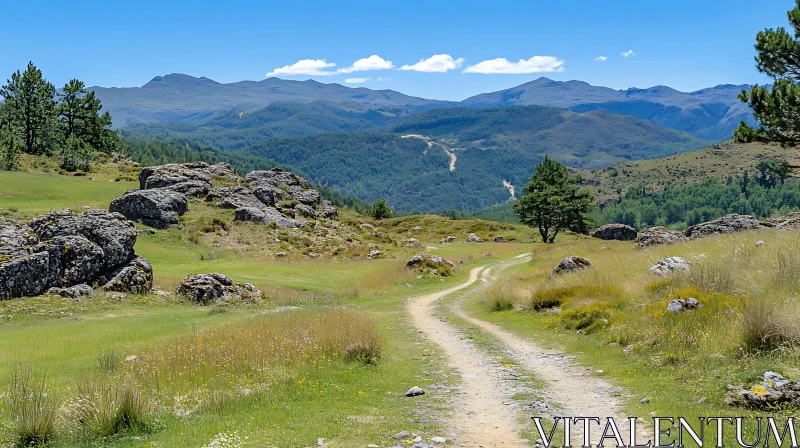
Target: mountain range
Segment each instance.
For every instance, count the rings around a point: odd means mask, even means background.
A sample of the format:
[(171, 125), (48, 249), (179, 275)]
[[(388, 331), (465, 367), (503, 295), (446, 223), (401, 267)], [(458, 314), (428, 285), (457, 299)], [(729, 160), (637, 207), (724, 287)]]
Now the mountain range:
[(203, 77), (197, 78), (182, 73), (156, 77), (141, 87), (119, 88), (92, 87), (112, 115), (118, 128), (137, 123), (167, 123), (184, 122), (201, 124), (227, 114), (255, 111), (277, 102), (307, 104), (312, 102), (347, 103), (365, 106), (387, 117), (401, 117), (429, 109), (460, 106), (477, 107), (520, 105), (538, 105), (565, 108), (578, 112), (604, 110), (620, 115), (629, 115), (649, 120), (665, 127), (685, 131), (705, 140), (726, 141), (741, 120), (753, 122), (752, 115), (746, 105), (738, 100), (737, 94), (750, 86), (724, 84), (692, 92), (683, 92), (664, 86), (618, 90), (589, 84), (581, 81), (558, 81), (542, 78), (509, 89), (477, 95), (458, 102), (420, 98), (389, 90), (374, 90), (362, 87), (352, 88), (333, 83), (327, 84), (311, 80), (299, 81), (270, 78), (260, 81), (246, 81), (224, 84)]

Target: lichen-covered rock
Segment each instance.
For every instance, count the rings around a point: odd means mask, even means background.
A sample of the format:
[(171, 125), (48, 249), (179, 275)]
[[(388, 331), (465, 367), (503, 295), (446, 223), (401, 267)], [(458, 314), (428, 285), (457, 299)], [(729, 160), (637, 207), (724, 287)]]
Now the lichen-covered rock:
[(328, 201), (323, 201), (322, 206), (322, 215), (325, 219), (329, 219), (333, 220), (338, 219), (339, 215), (338, 214), (338, 210), (334, 207), (332, 203)]
[(253, 191), (253, 195), (263, 204), (267, 206), (274, 207), (280, 201), (284, 199), (288, 196), (288, 193), (274, 186), (266, 184), (256, 187)]
[(270, 170), (254, 171), (246, 175), (245, 180), (251, 186), (267, 184), (275, 187), (284, 186), (288, 187), (297, 186), (303, 189), (307, 189), (311, 188), (310, 183), (301, 177), (293, 173), (285, 171), (279, 168), (274, 168)]
[[(137, 234), (135, 227), (120, 214), (99, 210), (89, 210), (80, 214), (67, 210), (50, 213), (30, 221), (25, 225), (14, 225), (3, 223), (0, 227), (0, 243), (4, 249), (0, 257), (0, 299), (40, 295), (54, 287), (68, 289), (76, 285), (87, 284), (104, 284), (135, 259), (134, 246)], [(149, 281), (139, 292), (147, 292), (152, 282), (151, 267)], [(145, 259), (136, 259), (148, 264)]]
[(13, 257), (22, 256), (30, 254), (30, 248), (39, 242), (38, 238), (30, 228), (6, 221), (0, 221), (0, 261)]
[(669, 244), (683, 242), (687, 242), (688, 238), (681, 232), (668, 229), (664, 227), (656, 226), (639, 233), (635, 240), (639, 249), (661, 244)]
[(317, 219), (318, 215), (314, 208), (308, 205), (303, 204), (299, 204), (294, 207), (295, 213), (300, 216), (312, 219)]
[(140, 190), (152, 189), (156, 188), (176, 191), (188, 195), (199, 195), (206, 194), (212, 186), (210, 177), (208, 173), (201, 171), (209, 166), (206, 164), (191, 163), (187, 164), (169, 164), (144, 168), (139, 174)]
[(468, 242), (472, 242), (479, 243), (485, 241), (476, 235), (477, 234), (472, 233), (470, 234), (469, 234), (466, 240)]
[(606, 240), (631, 241), (637, 239), (637, 232), (634, 228), (624, 224), (607, 224), (600, 227), (591, 233), (591, 236), (599, 239)]
[(659, 261), (649, 269), (650, 273), (664, 277), (668, 276), (674, 273), (688, 273), (691, 269), (691, 262), (681, 257), (675, 256), (663, 259)]
[(261, 222), (266, 225), (273, 223), (279, 228), (297, 228), (302, 227), (307, 224), (305, 221), (296, 219), (288, 218), (284, 216), (278, 211), (272, 208), (268, 208), (264, 210), (265, 216)]
[(760, 410), (765, 409), (773, 409), (776, 405), (783, 404), (787, 404), (796, 405), (800, 404), (800, 385), (793, 381), (787, 379), (781, 375), (775, 372), (768, 371), (763, 374), (763, 381), (752, 384), (749, 388), (735, 387), (728, 393), (725, 400), (728, 405)]
[(43, 293), (51, 286), (48, 284), (49, 276), (49, 256), (47, 252), (39, 252), (8, 259), (4, 261), (0, 261), (0, 299), (8, 299), (14, 297), (35, 296)]
[(39, 218), (34, 219), (28, 222), (28, 227), (43, 241), (59, 236), (80, 235), (99, 246), (103, 251), (103, 264), (105, 268), (112, 268), (131, 260), (134, 256), (134, 246), (137, 235), (135, 226), (122, 215), (102, 210), (92, 209), (79, 214), (69, 210), (48, 213)]
[(590, 268), (593, 266), (592, 262), (586, 258), (579, 256), (568, 256), (561, 260), (551, 273), (549, 278), (583, 269)]
[(406, 269), (411, 269), (432, 275), (447, 276), (452, 275), (452, 270), (455, 266), (454, 263), (442, 257), (423, 253), (412, 256), (406, 264)]
[(61, 295), (59, 296), (75, 299), (79, 299), (82, 297), (93, 296), (96, 294), (90, 285), (84, 284), (80, 284), (65, 288), (60, 288), (54, 287), (49, 289), (46, 293)]
[(108, 274), (108, 280), (104, 282), (103, 289), (109, 291), (135, 293), (147, 293), (152, 289), (153, 277), (153, 267), (146, 258), (138, 257)]
[(497, 243), (506, 243), (508, 242), (505, 238), (501, 236), (498, 236), (494, 238), (494, 242)]
[(265, 211), (261, 208), (255, 207), (244, 207), (236, 209), (235, 214), (234, 220), (238, 221), (255, 222), (262, 222), (266, 215)]
[(691, 239), (695, 239), (709, 235), (731, 233), (746, 230), (757, 229), (763, 227), (762, 222), (748, 215), (730, 214), (708, 222), (702, 223), (686, 228), (685, 235)]
[(800, 212), (792, 212), (782, 217), (774, 218), (768, 218), (761, 223), (766, 227), (768, 227), (783, 230), (795, 230), (800, 229)]
[(689, 298), (685, 300), (683, 299), (675, 299), (670, 301), (666, 306), (666, 310), (672, 312), (679, 312), (689, 310), (693, 310), (698, 308), (702, 306), (696, 298)]
[(103, 267), (104, 252), (98, 245), (91, 242), (81, 235), (71, 235), (69, 236), (58, 236), (42, 244), (43, 248), (48, 254), (48, 285), (52, 286), (65, 287), (90, 281), (100, 273)]
[(188, 203), (185, 195), (179, 192), (163, 189), (141, 190), (129, 191), (111, 202), (109, 209), (112, 212), (117, 212), (129, 219), (156, 228), (166, 228), (179, 222), (178, 217), (188, 212)]
[(210, 191), (206, 197), (206, 202), (218, 201), (218, 207), (226, 209), (236, 209), (244, 207), (249, 207), (260, 208), (264, 206), (259, 199), (253, 195), (252, 191), (245, 187), (237, 186), (233, 187), (225, 187), (215, 188)]
[(227, 299), (233, 299), (247, 301), (255, 301), (261, 299), (263, 292), (250, 283), (240, 284), (234, 284), (232, 280), (224, 274), (216, 273), (210, 273), (208, 274), (199, 274), (189, 275), (177, 288), (177, 294), (187, 297), (195, 303), (204, 305), (223, 302)]

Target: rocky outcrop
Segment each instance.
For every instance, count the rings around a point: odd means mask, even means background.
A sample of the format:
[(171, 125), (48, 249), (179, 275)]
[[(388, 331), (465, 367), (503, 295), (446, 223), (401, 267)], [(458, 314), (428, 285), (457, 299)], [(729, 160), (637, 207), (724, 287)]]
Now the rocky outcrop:
[[(132, 223), (119, 214), (100, 210), (89, 210), (80, 214), (67, 210), (52, 212), (21, 225), (0, 221), (0, 299), (40, 295), (52, 288), (68, 288), (81, 284), (106, 286), (115, 273), (135, 260), (134, 246), (137, 233)], [(144, 287), (131, 289), (126, 283), (121, 283), (116, 290), (130, 292), (147, 292), (152, 284), (152, 267), (145, 276)]]
[(89, 285), (83, 284), (79, 284), (66, 288), (51, 288), (46, 292), (49, 294), (56, 294), (65, 297), (75, 299), (80, 299), (81, 297), (94, 296), (95, 294), (94, 290)]
[(607, 224), (600, 227), (591, 233), (592, 237), (604, 240), (633, 241), (637, 238), (637, 232), (633, 227), (623, 224)]
[(687, 242), (688, 238), (681, 232), (668, 229), (664, 227), (656, 226), (658, 227), (652, 227), (642, 232), (640, 232), (636, 238), (637, 247), (644, 248), (661, 244), (669, 244), (683, 242)]
[(691, 239), (695, 239), (706, 236), (717, 234), (721, 234), (732, 233), (744, 230), (758, 229), (763, 227), (762, 223), (758, 220), (748, 215), (730, 214), (708, 222), (706, 222), (692, 226), (686, 229), (685, 235)]
[(203, 162), (190, 162), (181, 164), (169, 164), (144, 168), (139, 175), (140, 186), (141, 190), (158, 188), (170, 190), (189, 195), (204, 195), (212, 188), (211, 175), (234, 179), (238, 178), (228, 163), (219, 163), (213, 166)]
[(730, 392), (727, 394), (725, 402), (729, 405), (761, 410), (764, 409), (774, 409), (776, 405), (785, 404), (796, 405), (800, 404), (800, 384), (790, 380), (775, 372), (768, 371), (763, 374), (763, 381), (754, 383), (748, 388), (729, 386)]
[(452, 270), (455, 266), (454, 263), (442, 257), (425, 253), (413, 255), (406, 264), (406, 269), (413, 269), (426, 274), (444, 276), (448, 276), (452, 275)]
[(688, 273), (691, 269), (691, 262), (681, 257), (675, 256), (663, 259), (659, 261), (649, 269), (650, 273), (664, 277), (668, 276), (674, 273)]
[(110, 203), (109, 211), (117, 212), (129, 219), (156, 228), (165, 228), (179, 222), (177, 218), (187, 212), (188, 208), (187, 198), (184, 194), (165, 189), (147, 189), (127, 192)]
[(485, 241), (476, 235), (477, 234), (472, 233), (470, 234), (469, 234), (466, 240), (468, 242), (473, 242), (478, 243), (483, 242)]
[(774, 218), (769, 218), (763, 221), (762, 226), (783, 230), (795, 230), (800, 229), (800, 212), (792, 212), (782, 217)]
[(592, 262), (586, 258), (579, 256), (568, 256), (561, 260), (551, 273), (549, 278), (553, 278), (556, 276), (573, 272), (584, 269), (593, 267)]
[(224, 302), (230, 299), (239, 300), (250, 302), (260, 300), (263, 294), (263, 292), (250, 283), (240, 284), (234, 284), (232, 280), (224, 274), (216, 273), (210, 273), (208, 274), (201, 274), (189, 275), (178, 287), (176, 293), (188, 298), (194, 303), (205, 305)]

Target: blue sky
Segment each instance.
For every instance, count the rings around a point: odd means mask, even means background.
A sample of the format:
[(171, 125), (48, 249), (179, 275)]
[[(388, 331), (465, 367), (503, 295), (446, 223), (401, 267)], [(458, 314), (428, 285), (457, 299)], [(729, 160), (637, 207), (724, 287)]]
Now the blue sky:
[[(265, 79), (266, 74), (289, 65), (278, 76), (291, 79), (310, 79), (378, 89), (391, 89), (422, 97), (459, 100), (475, 94), (507, 88), (543, 76), (559, 80), (577, 79), (618, 89), (666, 84), (680, 90), (694, 90), (723, 83), (741, 84), (766, 81), (753, 69), (753, 37), (761, 29), (786, 25), (785, 13), (795, 3), (790, 0), (763, 0), (759, 2), (737, 0), (603, 1), (404, 1), (400, 2), (264, 1), (209, 2), (205, 1), (114, 1), (36, 1), (36, 12), (26, 2), (0, 2), (0, 28), (4, 42), (0, 55), (0, 76), (5, 77), (32, 59), (58, 87), (74, 76), (93, 86), (140, 86), (155, 76), (178, 72), (225, 82)], [(337, 65), (320, 69), (328, 72), (353, 67), (354, 62), (376, 54), (379, 58), (360, 62), (355, 68), (395, 67), (328, 75), (314, 74), (314, 70), (291, 68), (300, 60), (318, 61), (303, 66)], [(434, 55), (446, 55), (419, 65), (415, 64)], [(434, 67), (444, 72), (414, 71)], [(287, 71), (304, 72), (290, 76)], [(633, 50), (627, 58), (621, 54)]]

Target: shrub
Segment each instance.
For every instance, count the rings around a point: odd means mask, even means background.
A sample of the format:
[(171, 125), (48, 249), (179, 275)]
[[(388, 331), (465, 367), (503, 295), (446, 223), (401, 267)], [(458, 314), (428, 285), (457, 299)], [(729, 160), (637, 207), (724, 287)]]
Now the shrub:
[(506, 298), (502, 297), (498, 297), (496, 298), (488, 299), (490, 308), (494, 312), (498, 312), (512, 310), (514, 309), (514, 303), (510, 300)]
[(572, 309), (567, 309), (560, 314), (559, 320), (563, 327), (569, 330), (578, 330), (585, 334), (589, 334), (597, 332), (609, 326), (610, 312), (606, 303), (599, 302)]
[(616, 299), (622, 294), (622, 290), (618, 287), (609, 285), (575, 285), (577, 286), (560, 287), (536, 291), (533, 295), (530, 301), (530, 308), (534, 310), (538, 311), (563, 305), (573, 299), (580, 298), (605, 299)]
[(47, 389), (44, 374), (36, 370), (31, 366), (19, 366), (13, 372), (10, 379), (6, 397), (10, 411), (10, 420), (9, 429), (17, 446), (41, 446), (51, 441), (55, 437), (58, 404), (54, 397)]
[(385, 200), (379, 199), (374, 202), (370, 207), (368, 213), (371, 217), (377, 220), (388, 219), (393, 217), (393, 213), (391, 209), (388, 205)]
[(377, 339), (370, 339), (353, 343), (345, 347), (343, 351), (343, 356), (346, 361), (351, 362), (358, 362), (367, 365), (372, 364), (376, 364), (380, 358), (380, 349)]
[(211, 223), (212, 226), (216, 229), (226, 230), (225, 231), (229, 230), (229, 223), (224, 219), (217, 217), (213, 217)]

